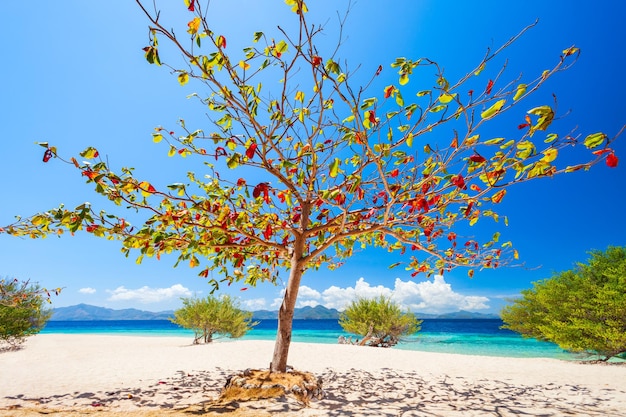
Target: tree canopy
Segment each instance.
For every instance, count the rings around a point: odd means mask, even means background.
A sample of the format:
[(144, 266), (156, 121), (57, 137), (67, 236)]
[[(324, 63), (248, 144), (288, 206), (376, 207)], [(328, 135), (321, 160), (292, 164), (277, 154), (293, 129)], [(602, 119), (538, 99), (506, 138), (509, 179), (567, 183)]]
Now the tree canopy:
[(352, 302), (340, 316), (339, 323), (343, 330), (349, 333), (362, 336), (361, 341), (357, 344), (378, 347), (390, 347), (396, 345), (402, 336), (412, 335), (420, 330), (422, 321), (418, 319), (413, 313), (403, 312), (398, 304), (383, 296), (371, 299), (360, 298)]
[(31, 284), (27, 281), (22, 282), (17, 279), (2, 279), (0, 282), (0, 348), (6, 348), (10, 349), (17, 348), (24, 342), (27, 337), (39, 333), (51, 316), (51, 312), (45, 308), (47, 300), (43, 294), (41, 288), (37, 285)]
[[(290, 271), (279, 315), (279, 329), (271, 369), (278, 372), (286, 369), (293, 314), (303, 272), (325, 266), (332, 270), (361, 248), (374, 246), (405, 254), (404, 266), (412, 275), (440, 273), (462, 265), (471, 277), (477, 268), (495, 268), (509, 263), (519, 257), (509, 241), (500, 241), (500, 232), (484, 240), (456, 235), (456, 227), (474, 225), (482, 219), (505, 220), (495, 209), (513, 184), (589, 168), (601, 160), (614, 167), (618, 162), (610, 143), (615, 139), (600, 131), (580, 137), (572, 132), (554, 132), (550, 126), (557, 115), (555, 102), (523, 108), (522, 103), (554, 75), (570, 67), (580, 53), (576, 46), (567, 46), (548, 69), (539, 74), (510, 76), (495, 61), (526, 29), (494, 51), (490, 50), (459, 79), (448, 79), (442, 66), (428, 58), (398, 58), (388, 66), (372, 69), (364, 82), (356, 82), (355, 73), (341, 59), (341, 38), (335, 49), (321, 48), (317, 40), (326, 28), (307, 22), (307, 5), (301, 0), (285, 0), (294, 13), (294, 29), (251, 33), (250, 45), (239, 52), (228, 47), (228, 34), (215, 32), (208, 2), (185, 0), (189, 18), (182, 30), (167, 22), (167, 17), (135, 0), (149, 21), (148, 41), (144, 51), (147, 62), (170, 69), (181, 85), (196, 83), (199, 92), (191, 95), (208, 111), (209, 126), (189, 126), (182, 118), (174, 128), (158, 125), (151, 134), (154, 142), (165, 144), (168, 156), (203, 160), (205, 176), (189, 171), (186, 180), (161, 187), (135, 175), (132, 167), (115, 170), (96, 148), (88, 147), (77, 157), (63, 157), (54, 145), (44, 142), (44, 161), (61, 160), (76, 168), (97, 193), (116, 204), (146, 213), (144, 224), (133, 226), (124, 212), (103, 211), (87, 203), (74, 208), (60, 207), (23, 219), (2, 229), (9, 234), (36, 238), (78, 231), (121, 241), (123, 254), (138, 253), (137, 261), (172, 253), (215, 287), (237, 281), (253, 286), (262, 281), (279, 282), (282, 271)], [(491, 134), (485, 127), (505, 113), (515, 113), (514, 133)], [(576, 165), (559, 164), (559, 154), (581, 142), (589, 155)], [(369, 88), (385, 69), (397, 72), (394, 82), (377, 91)], [(265, 82), (281, 80), (278, 87)], [(172, 54), (163, 44), (177, 49)]]
[(533, 288), (522, 291), (522, 297), (516, 300), (502, 311), (502, 318), (505, 323), (504, 327), (520, 333), (524, 336), (554, 342), (565, 350), (602, 356), (605, 360), (626, 353), (626, 272), (626, 247), (610, 247), (605, 251), (593, 251), (587, 264), (579, 263), (574, 269), (558, 273), (548, 279), (534, 283)]
[(221, 297), (209, 296), (205, 298), (182, 298), (183, 307), (174, 311), (174, 318), (170, 319), (173, 323), (194, 331), (194, 344), (198, 344), (202, 340), (206, 343), (212, 342), (215, 335), (218, 334), (225, 337), (234, 338), (239, 338), (243, 336), (258, 323), (252, 322), (252, 313), (241, 310), (237, 302), (229, 296), (226, 295)]

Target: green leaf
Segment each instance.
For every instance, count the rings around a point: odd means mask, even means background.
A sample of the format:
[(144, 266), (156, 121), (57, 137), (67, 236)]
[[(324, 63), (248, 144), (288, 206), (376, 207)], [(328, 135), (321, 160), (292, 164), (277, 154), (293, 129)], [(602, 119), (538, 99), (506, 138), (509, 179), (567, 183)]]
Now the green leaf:
[(553, 133), (548, 135), (547, 135), (546, 139), (543, 141), (547, 144), (554, 142), (557, 138), (558, 140), (558, 134)]
[(421, 90), (423, 91), (419, 91), (416, 95), (418, 96), (416, 97), (420, 97), (432, 94), (430, 90)]
[(505, 99), (500, 99), (502, 100), (499, 100), (486, 110), (481, 113), (481, 118), (484, 119), (488, 119), (493, 117), (501, 110), (504, 105), (506, 101)]
[(263, 32), (255, 32), (254, 35), (253, 42), (258, 42), (263, 35)]
[(591, 149), (595, 148), (599, 146), (604, 142), (607, 137), (607, 135), (601, 132), (591, 134), (586, 137), (584, 141), (584, 145), (589, 149)]
[(436, 113), (434, 112), (439, 112), (447, 108), (447, 105), (437, 105), (439, 106), (435, 106), (428, 110), (431, 112)]

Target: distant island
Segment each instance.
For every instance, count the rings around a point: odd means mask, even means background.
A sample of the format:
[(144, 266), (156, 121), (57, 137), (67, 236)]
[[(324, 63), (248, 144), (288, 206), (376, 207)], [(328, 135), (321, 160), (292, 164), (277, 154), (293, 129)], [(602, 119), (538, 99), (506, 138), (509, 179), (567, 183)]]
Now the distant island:
[[(118, 310), (102, 307), (84, 304), (80, 304), (72, 306), (55, 308), (52, 311), (51, 321), (95, 321), (118, 320), (167, 320), (173, 316), (173, 310), (157, 312), (144, 311), (132, 308)], [(294, 319), (303, 320), (338, 319), (340, 314), (339, 310), (327, 308), (320, 305), (314, 307), (309, 307), (297, 308), (294, 313)], [(499, 319), (499, 315), (462, 311), (437, 315), (436, 314), (416, 313), (420, 319)], [(255, 320), (273, 320), (277, 319), (278, 311), (262, 310), (252, 312)]]

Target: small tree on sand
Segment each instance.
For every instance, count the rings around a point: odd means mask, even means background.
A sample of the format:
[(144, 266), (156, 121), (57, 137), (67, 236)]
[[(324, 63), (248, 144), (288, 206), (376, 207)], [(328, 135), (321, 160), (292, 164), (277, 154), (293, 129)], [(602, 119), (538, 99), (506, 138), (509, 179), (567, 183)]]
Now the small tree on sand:
[[(291, 339), (293, 315), (303, 273), (324, 265), (333, 270), (360, 248), (377, 247), (406, 254), (406, 269), (414, 273), (440, 273), (462, 265), (473, 275), (474, 268), (495, 268), (518, 257), (510, 242), (499, 242), (499, 232), (483, 240), (457, 237), (455, 227), (501, 217), (493, 210), (513, 184), (588, 168), (602, 160), (614, 167), (618, 161), (610, 147), (613, 138), (600, 132), (581, 137), (549, 129), (556, 115), (553, 103), (517, 110), (525, 100), (555, 74), (568, 68), (579, 55), (578, 47), (565, 48), (552, 67), (527, 79), (519, 75), (505, 80), (505, 66), (493, 62), (518, 36), (495, 51), (489, 51), (459, 79), (447, 79), (442, 66), (427, 58), (399, 58), (390, 64), (395, 74), (387, 86), (376, 91), (367, 87), (389, 67), (360, 68), (359, 78), (370, 78), (357, 85), (355, 74), (339, 57), (340, 47), (326, 48), (317, 41), (324, 28), (307, 22), (307, 5), (301, 0), (285, 0), (294, 13), (294, 29), (252, 33), (250, 46), (241, 51), (230, 51), (226, 33), (216, 33), (211, 22), (225, 17), (212, 14), (208, 5), (195, 0), (186, 0), (189, 18), (181, 29), (140, 0), (135, 0), (150, 22), (145, 57), (153, 65), (168, 67), (182, 84), (198, 83), (196, 96), (212, 121), (209, 126), (193, 128), (180, 119), (178, 128), (155, 127), (153, 141), (165, 143), (169, 156), (196, 157), (204, 161), (203, 175), (188, 172), (188, 183), (175, 182), (165, 187), (137, 177), (131, 168), (114, 169), (90, 146), (78, 158), (62, 158), (55, 147), (43, 142), (45, 162), (55, 157), (74, 166), (95, 187), (95, 191), (117, 204), (146, 213), (145, 223), (133, 227), (124, 215), (99, 210), (86, 203), (73, 209), (61, 207), (23, 219), (3, 229), (11, 235), (38, 237), (82, 230), (95, 236), (121, 240), (125, 255), (137, 250), (139, 260), (176, 252), (178, 260), (200, 270), (198, 275), (207, 279), (211, 270), (220, 275), (208, 281), (216, 288), (223, 282), (243, 281), (252, 287), (260, 281), (278, 282), (280, 271), (288, 271), (271, 368), (272, 372), (285, 372)], [(557, 165), (559, 153), (581, 141), (590, 153), (579, 165)], [(495, 137), (483, 128), (505, 113), (515, 114), (512, 130)], [(410, 84), (414, 78), (433, 81), (416, 89)], [(263, 81), (281, 81), (271, 92)], [(169, 55), (161, 46), (169, 43), (177, 52)]]
[(402, 311), (399, 305), (384, 296), (372, 299), (360, 298), (352, 302), (340, 316), (339, 323), (345, 332), (362, 336), (361, 341), (357, 343), (362, 346), (389, 347), (396, 345), (402, 336), (412, 335), (420, 330), (422, 321), (418, 319), (413, 313)]
[(593, 251), (587, 264), (579, 263), (575, 269), (558, 273), (551, 278), (533, 284), (533, 288), (522, 291), (522, 297), (516, 300), (502, 311), (502, 318), (505, 323), (504, 327), (520, 333), (525, 337), (530, 337), (555, 343), (565, 350), (602, 356), (605, 360), (626, 353), (626, 247), (609, 247), (605, 252)]
[(29, 336), (39, 333), (51, 316), (51, 312), (45, 308), (46, 299), (39, 286), (31, 284), (14, 279), (7, 280), (3, 279), (0, 283), (0, 349), (14, 349), (19, 347), (25, 340)]
[(239, 309), (238, 303), (229, 296), (226, 295), (221, 297), (209, 296), (205, 298), (182, 298), (183, 307), (174, 311), (174, 318), (169, 319), (174, 323), (180, 326), (194, 331), (194, 344), (198, 344), (201, 339), (205, 343), (212, 342), (215, 334), (233, 338), (239, 338), (243, 336), (257, 324), (252, 321), (252, 313)]

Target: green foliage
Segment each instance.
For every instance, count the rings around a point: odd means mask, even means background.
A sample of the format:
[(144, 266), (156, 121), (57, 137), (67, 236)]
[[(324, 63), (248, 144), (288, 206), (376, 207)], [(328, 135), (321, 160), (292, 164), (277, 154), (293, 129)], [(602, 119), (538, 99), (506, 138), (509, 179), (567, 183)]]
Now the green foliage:
[(568, 351), (585, 353), (602, 356), (605, 360), (626, 353), (626, 247), (609, 247), (605, 252), (593, 251), (587, 264), (579, 263), (576, 268), (556, 274), (551, 278), (533, 284), (533, 288), (522, 291), (522, 298), (516, 300), (510, 305), (503, 309), (502, 318), (505, 323), (504, 327), (520, 333), (524, 336), (553, 342)]
[(382, 297), (369, 299), (360, 298), (352, 302), (340, 316), (339, 323), (345, 332), (363, 336), (360, 345), (383, 347), (389, 347), (398, 343), (401, 336), (412, 335), (420, 330), (422, 321), (417, 319), (413, 313), (402, 311), (399, 306), (388, 298)]
[(194, 339), (194, 344), (198, 344), (202, 340), (206, 343), (212, 342), (215, 334), (233, 338), (239, 338), (243, 336), (258, 323), (252, 321), (252, 313), (240, 310), (237, 302), (228, 296), (217, 297), (211, 296), (202, 299), (196, 298), (183, 298), (183, 307), (174, 312), (174, 318), (169, 319), (174, 323), (182, 327), (193, 330), (195, 334)]
[(51, 312), (45, 308), (46, 299), (44, 296), (40, 287), (36, 285), (31, 285), (27, 282), (20, 282), (16, 279), (7, 280), (3, 279), (0, 282), (0, 349), (4, 343), (10, 348), (17, 348), (24, 342), (26, 337), (36, 334), (43, 328), (51, 316)]

